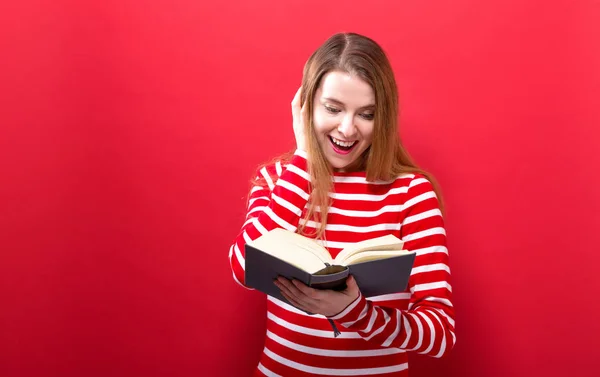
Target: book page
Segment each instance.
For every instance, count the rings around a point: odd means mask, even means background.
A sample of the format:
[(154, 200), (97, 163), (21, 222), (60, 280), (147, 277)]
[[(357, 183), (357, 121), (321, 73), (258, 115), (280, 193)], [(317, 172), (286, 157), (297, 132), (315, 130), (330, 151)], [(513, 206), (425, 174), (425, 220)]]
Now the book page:
[(379, 260), (406, 254), (411, 253), (406, 250), (377, 250), (375, 251), (363, 251), (353, 254), (344, 260), (344, 265), (348, 266), (354, 264), (366, 262), (374, 260)]
[(403, 250), (404, 242), (392, 235), (388, 235), (363, 241), (356, 243), (351, 246), (344, 249), (336, 256), (334, 262), (341, 265), (347, 265), (346, 260), (351, 256), (358, 253), (368, 251), (380, 251), (384, 252), (388, 250)]
[(323, 247), (311, 239), (295, 233), (279, 228), (277, 228), (248, 243), (252, 246), (289, 263), (310, 273), (316, 272), (324, 268), (326, 263), (332, 264), (332, 259), (328, 251)]

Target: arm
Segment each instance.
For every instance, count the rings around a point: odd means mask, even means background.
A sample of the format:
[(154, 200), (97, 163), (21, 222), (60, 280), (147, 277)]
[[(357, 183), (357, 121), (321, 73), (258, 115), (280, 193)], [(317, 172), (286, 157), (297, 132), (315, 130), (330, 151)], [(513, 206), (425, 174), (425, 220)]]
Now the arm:
[[(254, 186), (250, 192), (246, 220), (230, 248), (229, 257), (234, 279), (241, 285), (245, 287), (245, 251), (244, 246), (248, 240), (254, 240), (263, 234), (277, 227), (283, 228), (296, 232), (303, 209), (307, 203), (309, 196), (309, 177), (307, 170), (306, 152), (298, 149), (294, 154), (287, 168), (283, 169), (277, 181), (273, 182), (266, 167), (257, 172), (264, 177), (269, 187)], [(282, 166), (273, 166), (268, 169), (279, 170)]]
[(434, 193), (431, 183), (422, 176), (417, 175), (411, 180), (403, 210), (407, 212), (402, 223), (401, 234), (406, 249), (417, 252), (409, 283), (411, 298), (407, 311), (375, 305), (360, 294), (356, 300), (340, 313), (329, 318), (351, 331), (356, 331), (365, 339), (383, 346), (399, 348), (437, 357), (445, 355), (453, 348), (455, 341), (454, 324), (454, 311), (452, 303), (452, 289), (450, 283), (450, 273), (446, 243), (446, 234), (437, 198)]

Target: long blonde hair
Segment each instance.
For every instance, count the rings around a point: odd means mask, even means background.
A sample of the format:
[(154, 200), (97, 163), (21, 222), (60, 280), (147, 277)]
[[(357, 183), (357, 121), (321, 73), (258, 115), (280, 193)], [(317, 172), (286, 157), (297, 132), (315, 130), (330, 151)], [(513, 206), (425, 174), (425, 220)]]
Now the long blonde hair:
[[(370, 38), (354, 33), (338, 33), (327, 39), (310, 57), (304, 66), (301, 96), (301, 105), (306, 105), (305, 120), (305, 133), (308, 158), (308, 168), (311, 179), (311, 193), (304, 221), (313, 220), (319, 225), (315, 233), (309, 235), (320, 239), (324, 234), (328, 211), (331, 204), (329, 194), (333, 187), (332, 176), (334, 171), (326, 159), (319, 145), (313, 122), (313, 106), (315, 94), (327, 72), (340, 71), (359, 77), (372, 87), (375, 95), (374, 130), (372, 144), (361, 156), (359, 170), (365, 171), (367, 181), (385, 180), (389, 181), (404, 173), (423, 174), (432, 184), (442, 207), (442, 200), (439, 186), (433, 176), (417, 166), (401, 143), (398, 126), (398, 92), (394, 74), (387, 56), (380, 46)], [(293, 150), (276, 159), (286, 163), (291, 157)], [(264, 178), (254, 179), (253, 184), (267, 186)], [(307, 235), (305, 225), (301, 223), (297, 232)]]

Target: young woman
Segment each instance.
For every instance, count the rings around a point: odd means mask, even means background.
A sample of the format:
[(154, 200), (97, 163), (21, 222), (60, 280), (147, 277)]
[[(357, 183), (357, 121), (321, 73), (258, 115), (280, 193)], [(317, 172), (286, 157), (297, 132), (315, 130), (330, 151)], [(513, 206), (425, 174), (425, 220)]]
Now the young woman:
[[(349, 244), (391, 233), (402, 239), (406, 249), (417, 252), (407, 291), (376, 297), (364, 297), (353, 278), (349, 277), (345, 291), (315, 290), (300, 283), (281, 278), (274, 283), (293, 306), (271, 297), (267, 304), (267, 330), (264, 350), (255, 375), (265, 376), (408, 376), (407, 350), (438, 357), (448, 354), (455, 342), (455, 327), (446, 238), (439, 195), (433, 178), (414, 164), (400, 142), (398, 131), (398, 92), (390, 64), (380, 45), (368, 38), (351, 32), (332, 36), (314, 52), (305, 65), (302, 84), (292, 102), (293, 125), (297, 146), (295, 150), (259, 168), (250, 193), (246, 221), (230, 249), (229, 256), (234, 278), (244, 286), (244, 243), (276, 227), (282, 227), (320, 240), (333, 256)], [(335, 338), (329, 322), (334, 323), (342, 334)]]

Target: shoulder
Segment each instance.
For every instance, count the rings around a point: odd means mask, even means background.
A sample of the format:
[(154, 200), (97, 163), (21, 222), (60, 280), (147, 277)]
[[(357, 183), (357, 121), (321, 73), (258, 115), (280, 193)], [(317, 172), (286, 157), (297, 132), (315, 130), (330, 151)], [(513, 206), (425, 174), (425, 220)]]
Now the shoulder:
[(438, 215), (442, 216), (443, 204), (434, 178), (422, 173), (413, 173), (398, 177), (397, 182), (401, 182), (401, 185), (403, 194), (399, 204), (401, 205), (401, 211), (406, 215), (411, 214), (413, 215), (422, 213), (428, 216)]
[(260, 165), (256, 168), (255, 178), (267, 178), (267, 176), (277, 176), (281, 175), (282, 169), (286, 166), (283, 162), (279, 160), (275, 161), (271, 161)]
[(420, 173), (406, 173), (398, 176), (393, 183), (393, 190), (400, 194), (402, 205), (408, 207), (417, 202), (424, 200), (432, 199), (434, 201), (438, 201), (438, 191), (434, 182), (427, 175)]
[(305, 168), (306, 162), (306, 152), (295, 150), (293, 151), (289, 151), (272, 159), (269, 161), (259, 165), (256, 170), (255, 179), (276, 179), (281, 176), (283, 172), (287, 169), (290, 164), (298, 165), (302, 168)]
[(403, 173), (396, 177), (392, 184), (395, 187), (402, 188), (406, 191), (414, 191), (412, 189), (420, 185), (423, 187), (433, 187), (432, 182), (424, 174), (418, 173)]
[(252, 179), (252, 185), (255, 190), (259, 188), (272, 190), (275, 182), (276, 182), (280, 174), (282, 165), (280, 161), (270, 161), (272, 162), (265, 163), (258, 166)]
[(276, 181), (278, 180), (282, 173), (287, 167), (294, 153), (286, 153), (261, 164), (257, 166), (255, 172), (252, 183), (255, 188), (258, 186), (262, 188), (272, 190)]

